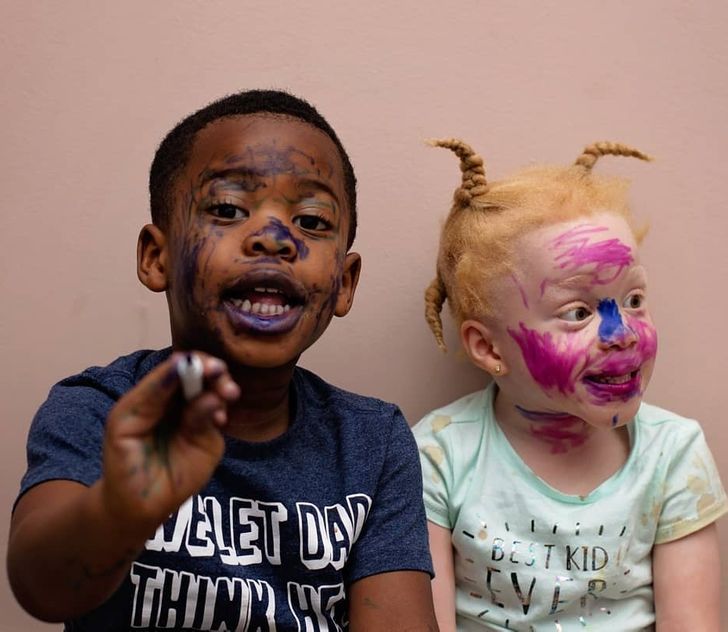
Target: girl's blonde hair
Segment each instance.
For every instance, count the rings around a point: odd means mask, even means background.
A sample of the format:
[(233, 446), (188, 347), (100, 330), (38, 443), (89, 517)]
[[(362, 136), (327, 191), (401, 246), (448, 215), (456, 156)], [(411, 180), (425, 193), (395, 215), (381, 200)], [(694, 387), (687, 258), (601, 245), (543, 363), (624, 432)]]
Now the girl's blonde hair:
[(492, 294), (495, 281), (511, 270), (516, 239), (539, 227), (607, 211), (625, 217), (639, 244), (646, 230), (637, 228), (627, 201), (627, 180), (593, 175), (592, 168), (599, 158), (605, 155), (621, 155), (647, 160), (652, 159), (638, 150), (619, 143), (599, 142), (588, 145), (572, 165), (567, 167), (543, 166), (524, 169), (512, 177), (492, 183), (487, 182), (482, 158), (468, 145), (459, 139), (450, 138), (430, 141), (431, 145), (450, 149), (459, 157), (463, 180), (455, 192), (453, 204), (442, 230), (437, 265), (437, 275), (425, 291), (425, 317), (441, 349), (445, 350), (441, 317), (442, 306), (446, 299), (458, 324), (469, 318), (482, 318), (494, 315), (495, 298)]

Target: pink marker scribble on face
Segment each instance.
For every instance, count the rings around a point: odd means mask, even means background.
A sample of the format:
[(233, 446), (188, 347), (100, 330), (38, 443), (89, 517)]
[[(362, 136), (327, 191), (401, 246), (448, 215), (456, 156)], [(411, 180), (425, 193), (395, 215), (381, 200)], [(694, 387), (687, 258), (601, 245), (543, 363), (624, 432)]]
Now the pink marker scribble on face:
[(637, 350), (644, 362), (652, 359), (656, 357), (658, 344), (657, 339), (657, 333), (655, 327), (650, 323), (638, 318), (628, 318), (627, 322), (629, 326), (638, 335), (637, 346)]
[(529, 430), (534, 437), (543, 441), (549, 445), (552, 454), (563, 453), (581, 445), (586, 441), (588, 434), (587, 424), (581, 419), (567, 413), (560, 413), (531, 411), (516, 405), (518, 412), (531, 422)]
[[(561, 269), (576, 269), (589, 265), (594, 265), (593, 282), (596, 286), (610, 283), (616, 279), (624, 268), (633, 263), (632, 249), (616, 238), (594, 242), (590, 241), (592, 234), (609, 230), (605, 227), (597, 227), (589, 225), (578, 225), (555, 238), (551, 243), (551, 249), (561, 251), (554, 259)], [(610, 269), (614, 271), (609, 274)]]
[(562, 422), (545, 422), (539, 425), (531, 424), (530, 431), (533, 436), (549, 444), (551, 453), (554, 454), (565, 453), (572, 449), (580, 446), (584, 444), (588, 437), (588, 426), (584, 421), (573, 416), (570, 420)]
[(518, 289), (524, 306), (527, 309), (529, 309), (529, 305), (525, 291), (523, 287), (516, 277), (512, 272), (511, 277), (514, 283)]
[(575, 377), (581, 371), (588, 360), (588, 354), (585, 348), (575, 348), (571, 340), (566, 339), (565, 344), (558, 344), (550, 332), (542, 333), (527, 328), (524, 324), (520, 322), (518, 330), (508, 329), (509, 334), (519, 344), (526, 364), (533, 379), (545, 389), (556, 389), (564, 394), (573, 393), (575, 388)]

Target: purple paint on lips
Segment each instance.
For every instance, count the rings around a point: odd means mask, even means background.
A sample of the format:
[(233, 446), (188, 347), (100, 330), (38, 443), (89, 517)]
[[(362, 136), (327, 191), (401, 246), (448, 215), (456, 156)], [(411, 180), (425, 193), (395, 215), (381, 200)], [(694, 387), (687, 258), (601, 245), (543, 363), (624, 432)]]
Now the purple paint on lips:
[(605, 361), (590, 371), (589, 375), (596, 376), (621, 376), (632, 374), (629, 380), (620, 384), (603, 383), (590, 380), (588, 376), (584, 378), (584, 385), (596, 403), (608, 403), (616, 400), (627, 401), (644, 393), (641, 367), (656, 356), (657, 346), (657, 338), (655, 329), (650, 323), (638, 318), (628, 317), (626, 325), (636, 337), (636, 344), (623, 352), (612, 351)]
[(575, 376), (581, 371), (588, 360), (588, 355), (585, 349), (574, 349), (570, 339), (563, 345), (559, 345), (554, 339), (550, 332), (542, 333), (527, 328), (524, 324), (520, 323), (519, 330), (508, 329), (509, 333), (520, 347), (526, 364), (534, 380), (546, 389), (556, 389), (564, 394), (573, 393), (575, 388)]
[(236, 330), (272, 335), (286, 333), (295, 327), (303, 312), (301, 306), (292, 307), (289, 311), (279, 315), (271, 315), (263, 316), (242, 310), (227, 302), (224, 305), (224, 309), (231, 323)]
[[(615, 280), (624, 268), (633, 262), (632, 252), (631, 248), (615, 238), (591, 243), (591, 235), (608, 230), (606, 227), (596, 227), (589, 225), (578, 225), (555, 238), (551, 243), (551, 249), (561, 251), (554, 259), (561, 269), (576, 269), (590, 264), (595, 266), (593, 283), (597, 285), (607, 284)], [(608, 276), (604, 276), (605, 270), (615, 269), (614, 273)]]

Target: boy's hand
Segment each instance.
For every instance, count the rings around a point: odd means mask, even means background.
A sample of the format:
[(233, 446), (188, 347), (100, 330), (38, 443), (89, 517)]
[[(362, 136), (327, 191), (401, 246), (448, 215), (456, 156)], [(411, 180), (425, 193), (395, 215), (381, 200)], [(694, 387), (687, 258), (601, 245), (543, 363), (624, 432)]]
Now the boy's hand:
[(188, 403), (183, 400), (176, 364), (184, 357), (176, 352), (168, 360), (157, 367), (119, 400), (109, 414), (104, 445), (104, 472), (101, 482), (101, 499), (108, 513), (124, 527), (125, 532), (135, 540), (150, 538), (156, 528), (191, 495), (198, 491), (209, 480), (224, 451), (224, 439), (220, 430), (227, 422), (226, 405), (238, 398), (239, 390), (222, 361), (201, 353), (196, 353), (202, 361), (204, 385), (202, 392)]

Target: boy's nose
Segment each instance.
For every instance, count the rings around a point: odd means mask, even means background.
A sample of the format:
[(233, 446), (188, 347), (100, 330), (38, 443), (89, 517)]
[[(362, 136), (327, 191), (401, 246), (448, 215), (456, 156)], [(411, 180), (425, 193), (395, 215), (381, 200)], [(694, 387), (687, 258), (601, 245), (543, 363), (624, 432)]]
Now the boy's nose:
[(298, 241), (281, 221), (275, 218), (268, 218), (267, 222), (263, 227), (247, 236), (243, 242), (243, 252), (248, 256), (274, 256), (289, 260), (294, 259), (298, 253)]
[(613, 299), (605, 299), (598, 304), (598, 312), (601, 317), (601, 321), (598, 332), (600, 347), (605, 348), (615, 347), (622, 348), (626, 348), (636, 343), (637, 339), (637, 335), (633, 329), (623, 321), (619, 308)]

